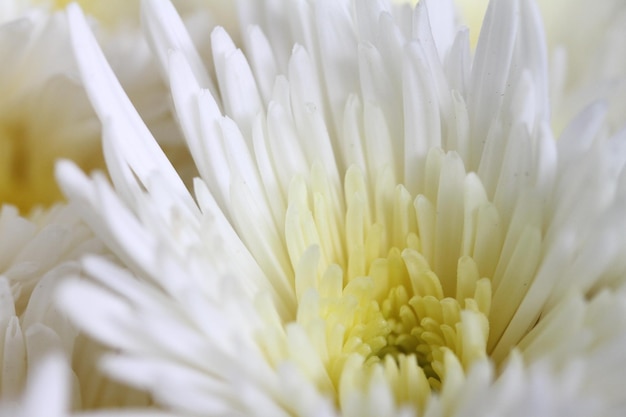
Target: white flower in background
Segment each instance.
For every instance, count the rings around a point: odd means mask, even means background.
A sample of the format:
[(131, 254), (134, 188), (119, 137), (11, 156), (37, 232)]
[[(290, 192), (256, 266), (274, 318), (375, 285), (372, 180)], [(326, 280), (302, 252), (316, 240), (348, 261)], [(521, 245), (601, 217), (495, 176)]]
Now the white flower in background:
[(243, 0), (238, 4), (243, 50), (238, 49), (224, 29), (213, 30), (211, 42), (215, 78), (211, 77), (170, 3), (147, 0), (142, 11), (149, 41), (169, 82), (178, 119), (201, 178), (194, 180), (192, 195), (156, 143), (107, 64), (77, 6), (68, 8), (73, 42), (84, 83), (104, 127), (104, 149), (113, 189), (100, 173), (89, 179), (69, 161), (58, 165), (58, 178), (69, 199), (81, 206), (81, 216), (125, 266), (92, 255), (83, 264), (95, 281), (76, 280), (63, 283), (59, 304), (80, 328), (114, 351), (101, 362), (104, 371), (124, 383), (150, 392), (156, 404), (179, 415), (514, 416), (618, 416), (626, 412), (626, 396), (621, 388), (626, 365), (625, 220), (626, 186), (624, 137), (605, 135), (603, 106), (594, 105), (573, 120), (556, 142), (551, 132), (546, 45), (538, 12), (529, 0), (492, 0), (473, 58), (467, 30), (458, 29), (451, 1), (421, 1), (415, 10), (378, 1), (279, 2)]
[(19, 217), (15, 209), (5, 205), (0, 213), (0, 292), (2, 300), (2, 309), (0, 317), (0, 347), (2, 354), (2, 373), (0, 381), (0, 397), (4, 403), (16, 400), (24, 387), (28, 370), (50, 351), (62, 351), (71, 352), (77, 332), (57, 310), (52, 302), (51, 287), (64, 276), (80, 271), (80, 266), (76, 260), (80, 254), (101, 252), (101, 246), (91, 236), (89, 230), (77, 220), (76, 213), (66, 208), (55, 209), (37, 219), (42, 225)]
[(626, 57), (621, 53), (617, 53), (623, 46), (626, 35), (626, 3), (618, 0), (607, 0), (595, 3), (593, 7), (583, 1), (544, 0), (539, 3), (546, 26), (546, 32), (550, 50), (552, 87), (551, 91), (556, 127), (561, 127), (574, 115), (594, 100), (604, 100), (609, 107), (607, 127), (610, 131), (617, 131), (626, 125)]
[[(589, 7), (589, 3), (581, 0), (568, 1), (562, 0), (536, 0), (545, 26), (550, 66), (550, 89), (553, 127), (558, 133), (579, 112), (595, 100), (603, 100), (609, 107), (606, 128), (612, 131), (620, 130), (626, 122), (626, 59), (624, 54), (616, 53), (621, 48), (626, 35), (626, 3), (619, 0), (605, 0), (594, 3), (594, 7)], [(470, 28), (479, 28), (488, 0), (455, 0), (461, 15)], [(478, 36), (472, 36), (473, 45)]]
[[(7, 0), (0, 3), (0, 57), (4, 58), (0, 78), (0, 274), (0, 293), (3, 300), (0, 317), (0, 409), (13, 416), (19, 412), (11, 405), (21, 397), (25, 387), (39, 383), (28, 376), (37, 374), (45, 356), (62, 353), (71, 367), (69, 379), (60, 377), (53, 383), (64, 386), (71, 395), (64, 402), (74, 410), (127, 406), (145, 406), (151, 402), (145, 393), (112, 382), (95, 369), (102, 347), (80, 333), (51, 302), (57, 284), (68, 276), (83, 273), (77, 260), (87, 254), (109, 254), (79, 219), (73, 207), (64, 205), (53, 177), (54, 161), (60, 157), (70, 158), (87, 171), (102, 165), (99, 122), (78, 79), (65, 14), (53, 10), (62, 7), (63, 1)], [(120, 79), (153, 132), (170, 157), (184, 169), (193, 166), (170, 111), (169, 92), (140, 32), (136, 12), (139, 2), (107, 2), (107, 8), (100, 8), (102, 2), (88, 2), (93, 8), (90, 24), (95, 28)], [(206, 14), (199, 13), (200, 4), (191, 0), (180, 0), (181, 8), (189, 14), (193, 9), (198, 17)], [(21, 413), (28, 416), (43, 415), (30, 409), (25, 398)], [(218, 6), (225, 14), (229, 9), (224, 3), (203, 8), (212, 11)], [(51, 408), (43, 408), (50, 414), (54, 413)]]
[(0, 162), (0, 202), (14, 204), (26, 213), (35, 205), (50, 205), (62, 198), (52, 176), (55, 157), (70, 157), (86, 169), (103, 164), (98, 143), (99, 124), (79, 83), (71, 76), (75, 73), (71, 49), (67, 43), (68, 35), (65, 16), (60, 13), (50, 15), (43, 9), (31, 8), (0, 25), (0, 55), (4, 61), (0, 73)]
[[(64, 385), (69, 394), (62, 400), (74, 409), (98, 408), (125, 405), (144, 406), (150, 403), (146, 395), (119, 385), (104, 377), (95, 365), (102, 349), (99, 345), (85, 338), (56, 307), (53, 299), (56, 286), (67, 277), (83, 274), (78, 259), (88, 254), (107, 254), (101, 243), (80, 220), (73, 206), (56, 206), (46, 211), (33, 214), (29, 220), (19, 216), (15, 208), (5, 204), (0, 211), (0, 297), (2, 304), (0, 311), (0, 362), (2, 371), (0, 375), (0, 408), (5, 408), (18, 401), (25, 387), (33, 383), (29, 378), (29, 374), (36, 373), (48, 355), (61, 355), (73, 368), (64, 372), (73, 376), (55, 380), (55, 385)], [(34, 405), (41, 407), (41, 399)], [(52, 414), (25, 414), (31, 416)]]
[[(47, 9), (25, 1), (3, 1), (0, 7), (0, 54), (3, 64), (0, 73), (0, 227), (0, 293), (3, 301), (0, 316), (0, 401), (3, 407), (19, 398), (25, 386), (29, 385), (28, 375), (37, 371), (41, 358), (53, 352), (65, 354), (72, 367), (74, 381), (67, 381), (73, 396), (67, 400), (75, 409), (120, 405), (145, 405), (149, 403), (146, 395), (111, 382), (95, 368), (101, 347), (80, 334), (55, 307), (52, 301), (55, 285), (69, 275), (80, 274), (81, 268), (77, 260), (85, 255), (106, 252), (100, 243), (78, 218), (74, 209), (60, 202), (62, 197), (54, 181), (53, 170), (55, 158), (70, 157), (86, 169), (103, 166), (100, 141), (100, 124), (77, 77), (77, 69), (72, 53), (66, 17), (62, 12), (52, 13)], [(135, 59), (126, 59), (126, 69), (141, 62), (136, 50)], [(162, 85), (157, 70), (152, 69), (152, 79)], [(142, 81), (149, 79), (150, 71), (144, 71)], [(135, 44), (144, 41), (135, 33)], [(144, 43), (144, 57), (151, 60)], [(150, 107), (138, 106), (148, 112)]]
[[(0, 194), (0, 203), (16, 205), (24, 215), (36, 206), (49, 206), (63, 199), (53, 178), (54, 161), (61, 157), (72, 159), (87, 171), (103, 166), (100, 141), (100, 125), (76, 76), (77, 72), (70, 45), (66, 19), (63, 13), (50, 11), (50, 7), (59, 7), (63, 2), (6, 0), (0, 7), (0, 55), (4, 62), (0, 75)], [(127, 22), (131, 11), (138, 8), (138, 1), (130, 1), (123, 7), (115, 9), (109, 1), (106, 16), (97, 15), (91, 21), (119, 78), (150, 128), (177, 166), (185, 167), (190, 165), (191, 160), (177, 129), (167, 97), (169, 92), (139, 30), (138, 21), (132, 25)], [(188, 13), (194, 10), (192, 0), (181, 0)], [(85, 2), (99, 10), (102, 2)], [(120, 24), (114, 25), (114, 16)], [(185, 175), (190, 178), (195, 172)]]
[(70, 412), (70, 383), (71, 377), (67, 357), (54, 351), (49, 351), (40, 358), (39, 366), (29, 369), (28, 384), (18, 402), (11, 402), (5, 401), (0, 404), (0, 417), (110, 417), (174, 417), (173, 415), (156, 410), (116, 409), (76, 412)]

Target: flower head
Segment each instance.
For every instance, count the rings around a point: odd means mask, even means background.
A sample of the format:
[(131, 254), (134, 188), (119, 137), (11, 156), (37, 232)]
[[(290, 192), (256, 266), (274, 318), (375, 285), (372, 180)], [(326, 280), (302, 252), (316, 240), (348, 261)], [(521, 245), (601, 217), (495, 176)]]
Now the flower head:
[[(87, 254), (108, 254), (102, 245), (78, 218), (75, 207), (58, 205), (48, 210), (37, 213), (29, 219), (19, 216), (15, 208), (5, 204), (0, 212), (0, 295), (3, 304), (0, 310), (0, 364), (3, 371), (0, 375), (0, 415), (16, 415), (12, 405), (19, 403), (24, 415), (42, 416), (41, 397), (35, 401), (24, 390), (40, 389), (53, 381), (60, 390), (49, 393), (55, 403), (50, 403), (49, 415), (69, 411), (69, 407), (81, 410), (125, 405), (144, 406), (150, 403), (145, 394), (121, 386), (103, 376), (96, 366), (97, 360), (102, 351), (101, 346), (85, 337), (54, 304), (56, 286), (70, 276), (83, 276), (79, 259)], [(55, 356), (53, 369), (64, 368), (57, 372), (40, 370), (41, 366), (48, 370), (48, 356)], [(40, 372), (46, 375), (38, 382)], [(60, 408), (53, 412), (56, 404)]]
[[(113, 189), (100, 174), (88, 179), (67, 161), (59, 165), (58, 177), (68, 197), (81, 206), (83, 218), (124, 264), (123, 268), (97, 256), (84, 261), (95, 282), (73, 281), (64, 286), (59, 302), (81, 329), (118, 352), (103, 362), (103, 370), (127, 384), (149, 390), (157, 404), (182, 414), (337, 415), (480, 415), (486, 408), (498, 415), (515, 415), (522, 403), (534, 406), (524, 414), (543, 415), (578, 411), (598, 415), (621, 411), (625, 400), (612, 388), (622, 359), (623, 307), (624, 247), (624, 140), (602, 134), (603, 105), (594, 105), (574, 120), (556, 143), (551, 132), (546, 49), (538, 12), (529, 1), (494, 0), (490, 5), (473, 58), (466, 30), (457, 26), (451, 1), (422, 1), (413, 9), (374, 1), (290, 2), (279, 8), (274, 2), (241, 1), (239, 12), (243, 51), (221, 27), (212, 31), (211, 42), (215, 78), (211, 77), (172, 6), (164, 1), (144, 1), (147, 35), (170, 85), (175, 111), (199, 174), (191, 194), (145, 127), (97, 47), (77, 7), (68, 9), (75, 51), (92, 104), (104, 124), (104, 149)], [(586, 343), (572, 343), (574, 336), (586, 333)]]
[[(626, 7), (622, 2), (611, 0), (600, 2), (596, 7), (590, 9), (584, 1), (564, 2), (539, 1), (546, 25), (547, 36), (551, 53), (551, 92), (555, 116), (554, 121), (557, 128), (563, 128), (566, 122), (593, 100), (605, 100), (609, 105), (606, 128), (611, 131), (619, 131), (626, 122), (626, 84), (623, 77), (626, 70), (626, 60), (619, 54), (614, 53), (626, 35)], [(575, 31), (570, 29), (576, 27)]]
[[(53, 167), (57, 158), (69, 158), (88, 171), (104, 166), (100, 142), (101, 126), (91, 107), (81, 84), (77, 79), (77, 68), (71, 49), (66, 16), (60, 11), (51, 11), (46, 7), (29, 2), (7, 1), (4, 9), (0, 9), (0, 42), (4, 45), (0, 51), (4, 64), (0, 76), (0, 87), (3, 92), (0, 102), (0, 203), (16, 205), (25, 216), (35, 207), (48, 207), (61, 200), (62, 196), (54, 180)], [(170, 156), (177, 162), (189, 160), (188, 153), (180, 150), (182, 142), (178, 134), (169, 107), (162, 98), (166, 95), (166, 90), (143, 39), (139, 36), (138, 27), (109, 28), (97, 19), (95, 24), (101, 42), (105, 45), (106, 53), (123, 85), (128, 86), (129, 95)], [(123, 21), (123, 11), (117, 10), (118, 23)]]
[(60, 13), (49, 15), (42, 10), (33, 8), (11, 18), (0, 26), (0, 41), (4, 46), (1, 52), (4, 64), (0, 78), (0, 86), (3, 92), (0, 104), (0, 202), (14, 204), (26, 212), (35, 204), (50, 205), (61, 198), (52, 176), (55, 156), (71, 157), (85, 168), (93, 167), (101, 160), (98, 142), (99, 124), (92, 111), (81, 87), (72, 77), (73, 57), (67, 42), (67, 27), (64, 16)]
[[(62, 356), (71, 366), (73, 381), (59, 381), (72, 394), (64, 402), (77, 409), (119, 405), (147, 405), (146, 395), (125, 387), (123, 391), (94, 368), (102, 346), (85, 338), (53, 304), (55, 286), (69, 275), (82, 275), (78, 259), (87, 254), (109, 254), (79, 219), (73, 206), (60, 203), (62, 197), (53, 178), (54, 160), (61, 156), (71, 158), (86, 170), (103, 165), (99, 136), (100, 125), (76, 76), (77, 68), (73, 57), (65, 14), (22, 1), (5, 1), (0, 8), (0, 52), (3, 62), (0, 78), (2, 93), (0, 100), (0, 296), (2, 303), (0, 311), (0, 401), (3, 407), (21, 399), (24, 389), (37, 381), (30, 380), (48, 355)], [(134, 38), (126, 33), (124, 39), (134, 41), (134, 59), (127, 59), (120, 77), (128, 79), (133, 66), (145, 65), (146, 54), (141, 54), (142, 39), (135, 33)], [(157, 133), (167, 124), (163, 112), (140, 101), (138, 107), (149, 114), (146, 118)], [(152, 78), (149, 71), (143, 71), (142, 83), (132, 82), (134, 92), (150, 84), (150, 78), (162, 85), (155, 68)], [(112, 58), (120, 56), (119, 48), (107, 55)], [(24, 410), (29, 410), (29, 401), (25, 399)], [(109, 34), (101, 38), (110, 39), (113, 35)], [(6, 411), (12, 416), (18, 411)]]

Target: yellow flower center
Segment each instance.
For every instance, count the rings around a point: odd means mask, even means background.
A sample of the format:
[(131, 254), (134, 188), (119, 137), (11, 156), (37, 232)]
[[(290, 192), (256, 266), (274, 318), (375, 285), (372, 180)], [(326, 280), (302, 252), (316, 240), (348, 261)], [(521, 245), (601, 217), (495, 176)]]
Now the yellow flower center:
[(99, 142), (99, 126), (97, 120), (89, 115), (85, 119), (77, 107), (83, 102), (67, 103), (58, 107), (44, 105), (51, 97), (58, 98), (56, 94), (50, 93), (50, 89), (43, 89), (37, 105), (25, 100), (29, 104), (14, 103), (12, 114), (0, 119), (0, 204), (10, 204), (16, 206), (24, 216), (35, 206), (49, 206), (63, 199), (54, 177), (54, 164), (58, 158), (70, 158), (77, 162), (84, 169), (90, 170), (104, 165)]
[[(23, 213), (36, 204), (48, 205), (61, 198), (60, 192), (53, 179), (53, 161), (51, 157), (41, 150), (41, 148), (30, 143), (29, 137), (28, 126), (20, 123), (0, 123), (0, 203), (7, 203), (17, 206)], [(38, 156), (37, 152), (42, 152)]]
[[(422, 409), (433, 390), (438, 391), (446, 378), (456, 378), (478, 360), (486, 357), (492, 292), (490, 279), (480, 276), (478, 266), (470, 255), (458, 255), (458, 241), (452, 245), (455, 265), (444, 265), (437, 273), (430, 267), (436, 255), (422, 245), (422, 238), (431, 239), (435, 226), (436, 204), (423, 195), (413, 196), (401, 185), (395, 185), (390, 174), (383, 172), (367, 186), (367, 180), (357, 168), (352, 167), (347, 172), (342, 196), (337, 196), (320, 167), (314, 167), (310, 179), (296, 178), (290, 188), (285, 230), (288, 253), (295, 270), (295, 288), (298, 305), (295, 322), (285, 325), (286, 354), (269, 353), (278, 361), (287, 357), (301, 366), (321, 389), (332, 394), (341, 405), (349, 402), (352, 391), (364, 391), (379, 378), (385, 378), (388, 385), (392, 386), (398, 403), (408, 403)], [(307, 343), (316, 351), (306, 356)], [(463, 192), (454, 197), (463, 201)], [(310, 357), (320, 357), (320, 364)]]

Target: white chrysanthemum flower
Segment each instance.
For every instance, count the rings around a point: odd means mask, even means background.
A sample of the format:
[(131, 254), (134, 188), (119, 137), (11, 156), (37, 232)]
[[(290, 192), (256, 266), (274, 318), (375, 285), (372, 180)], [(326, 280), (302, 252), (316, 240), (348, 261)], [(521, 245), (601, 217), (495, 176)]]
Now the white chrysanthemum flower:
[(544, 0), (539, 3), (546, 26), (547, 36), (551, 53), (552, 97), (556, 127), (562, 126), (575, 114), (593, 100), (603, 99), (609, 103), (609, 110), (607, 128), (613, 131), (620, 129), (626, 124), (626, 56), (616, 52), (623, 48), (623, 43), (626, 38), (626, 3), (619, 0), (605, 0), (597, 3), (592, 7), (586, 2), (580, 0), (572, 1), (558, 1)]
[(2, 372), (0, 383), (0, 398), (3, 402), (15, 401), (24, 388), (28, 371), (39, 362), (40, 358), (52, 350), (64, 351), (70, 355), (78, 332), (54, 306), (51, 289), (58, 281), (71, 274), (76, 274), (80, 269), (77, 259), (84, 254), (102, 252), (102, 245), (94, 239), (84, 225), (79, 223), (75, 210), (58, 207), (32, 221), (20, 217), (14, 207), (4, 206), (0, 214), (0, 292), (2, 300), (2, 311), (0, 317), (0, 341)]
[[(2, 304), (0, 315), (0, 406), (5, 407), (19, 400), (25, 387), (34, 381), (29, 381), (29, 375), (42, 366), (43, 358), (53, 353), (57, 355), (62, 354), (67, 362), (71, 362), (73, 381), (62, 379), (54, 383), (68, 386), (67, 391), (71, 393), (65, 401), (75, 409), (101, 408), (123, 405), (145, 406), (150, 403), (147, 396), (112, 382), (98, 371), (96, 362), (102, 350), (100, 346), (84, 337), (57, 308), (54, 302), (54, 293), (58, 284), (68, 277), (83, 274), (78, 259), (88, 254), (106, 254), (102, 245), (80, 220), (73, 206), (57, 206), (45, 212), (37, 213), (30, 219), (20, 217), (14, 207), (4, 205), (0, 213), (0, 297)], [(40, 399), (35, 406), (41, 407)]]
[(467, 31), (457, 27), (451, 1), (423, 1), (413, 10), (379, 1), (260, 2), (240, 1), (241, 51), (222, 28), (211, 33), (212, 54), (217, 84), (209, 74), (171, 4), (146, 0), (143, 13), (150, 42), (169, 80), (176, 113), (200, 176), (191, 195), (148, 131), (106, 63), (76, 6), (69, 9), (74, 46), (89, 96), (104, 125), (104, 149), (114, 190), (101, 174), (88, 179), (72, 163), (59, 164), (58, 177), (68, 197), (82, 206), (82, 217), (126, 266), (92, 256), (83, 264), (96, 282), (75, 281), (64, 284), (59, 302), (79, 327), (115, 351), (101, 363), (105, 371), (123, 382), (149, 391), (160, 406), (182, 415), (423, 415), (427, 416), (620, 415), (626, 410), (626, 397), (620, 390), (626, 355), (625, 233), (626, 151), (623, 136), (607, 137), (602, 131), (604, 107), (594, 105), (572, 122), (556, 142), (550, 128), (546, 47), (538, 13), (530, 1), (493, 0), (472, 58)]
[(34, 204), (49, 205), (59, 200), (61, 196), (52, 178), (55, 157), (70, 157), (85, 168), (94, 167), (102, 159), (98, 141), (99, 123), (95, 117), (82, 88), (71, 74), (75, 64), (68, 42), (68, 33), (65, 16), (60, 13), (50, 15), (42, 9), (34, 8), (22, 11), (18, 17), (11, 13), (8, 20), (0, 26), (0, 55), (4, 59), (0, 76), (0, 87), (2, 94), (0, 101), (0, 203), (12, 203), (27, 212)]
[[(626, 60), (623, 54), (616, 53), (622, 46), (623, 41), (626, 37), (626, 3), (619, 0), (604, 0), (595, 3), (593, 8), (584, 0), (536, 0), (540, 9), (546, 32), (550, 69), (550, 91), (553, 116), (553, 128), (560, 132), (575, 115), (595, 100), (603, 100), (609, 103), (609, 110), (606, 128), (612, 131), (620, 130), (626, 122)], [(463, 17), (471, 28), (480, 28), (487, 0), (455, 0)]]
[[(49, 206), (61, 200), (62, 196), (53, 179), (54, 161), (60, 157), (72, 159), (87, 171), (104, 166), (100, 142), (100, 123), (92, 109), (77, 76), (77, 71), (71, 48), (65, 15), (61, 12), (51, 12), (47, 7), (36, 4), (48, 2), (6, 0), (0, 8), (0, 55), (4, 62), (0, 75), (0, 178), (0, 203), (16, 205), (24, 214), (36, 206)], [(168, 89), (163, 81), (137, 25), (121, 27), (115, 30), (104, 25), (98, 20), (93, 20), (94, 25), (119, 78), (150, 128), (177, 165), (189, 166), (190, 158), (178, 131), (167, 101)], [(122, 21), (125, 11), (116, 11)]]
[[(59, 204), (44, 208), (58, 202), (62, 197), (53, 179), (53, 168), (56, 157), (71, 157), (85, 169), (103, 165), (100, 142), (100, 124), (77, 77), (77, 69), (71, 48), (66, 17), (62, 12), (54, 13), (25, 1), (6, 0), (0, 8), (0, 56), (4, 59), (0, 75), (0, 200), (0, 293), (3, 301), (0, 316), (0, 403), (6, 404), (18, 398), (28, 381), (28, 374), (39, 366), (40, 358), (53, 351), (62, 351), (72, 364), (75, 380), (72, 385), (73, 397), (70, 402), (74, 408), (89, 408), (118, 405), (145, 405), (149, 403), (147, 396), (110, 381), (97, 371), (95, 361), (103, 348), (81, 335), (54, 306), (52, 301), (55, 285), (69, 275), (75, 275), (82, 270), (77, 260), (87, 254), (101, 254), (105, 252), (101, 244), (79, 219), (73, 208)], [(151, 58), (144, 43), (144, 60), (134, 57), (125, 61), (126, 66), (150, 63)], [(152, 108), (141, 103), (137, 106), (150, 114), (146, 118), (158, 132)], [(143, 82), (151, 73), (153, 81), (163, 85), (155, 68), (147, 72), (144, 67)], [(145, 42), (135, 33), (135, 43)], [(31, 213), (28, 217), (20, 216), (19, 211)], [(131, 71), (119, 71), (123, 76)]]
[(173, 415), (155, 410), (112, 409), (92, 411), (70, 412), (71, 387), (70, 389), (71, 374), (66, 356), (50, 350), (41, 357), (37, 367), (29, 369), (28, 384), (18, 402), (4, 401), (0, 403), (0, 417), (142, 417), (174, 417)]

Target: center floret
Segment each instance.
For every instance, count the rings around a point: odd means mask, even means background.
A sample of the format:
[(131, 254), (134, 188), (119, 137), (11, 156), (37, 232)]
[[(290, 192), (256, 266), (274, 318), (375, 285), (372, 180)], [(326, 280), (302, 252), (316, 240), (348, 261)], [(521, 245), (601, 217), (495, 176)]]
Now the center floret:
[[(381, 372), (392, 384), (405, 385), (406, 389), (396, 391), (397, 401), (422, 404), (432, 390), (438, 390), (450, 372), (466, 371), (475, 361), (486, 357), (489, 328), (488, 318), (492, 293), (490, 279), (481, 277), (475, 261), (469, 255), (455, 254), (455, 265), (449, 266), (442, 273), (454, 273), (442, 280), (431, 267), (422, 247), (422, 234), (437, 226), (423, 221), (429, 216), (419, 212), (422, 207), (434, 207), (424, 195), (413, 196), (401, 185), (395, 185), (384, 172), (372, 181), (371, 188), (358, 168), (348, 169), (343, 188), (344, 195), (337, 198), (320, 167), (315, 167), (309, 179), (297, 178), (290, 188), (285, 231), (288, 250), (295, 272), (295, 285), (298, 307), (295, 325), (304, 330), (321, 359), (327, 375), (313, 375), (321, 388), (334, 391), (341, 399), (342, 391), (353, 389), (367, 389), (367, 382)], [(456, 198), (463, 200), (464, 196), (461, 192)]]

